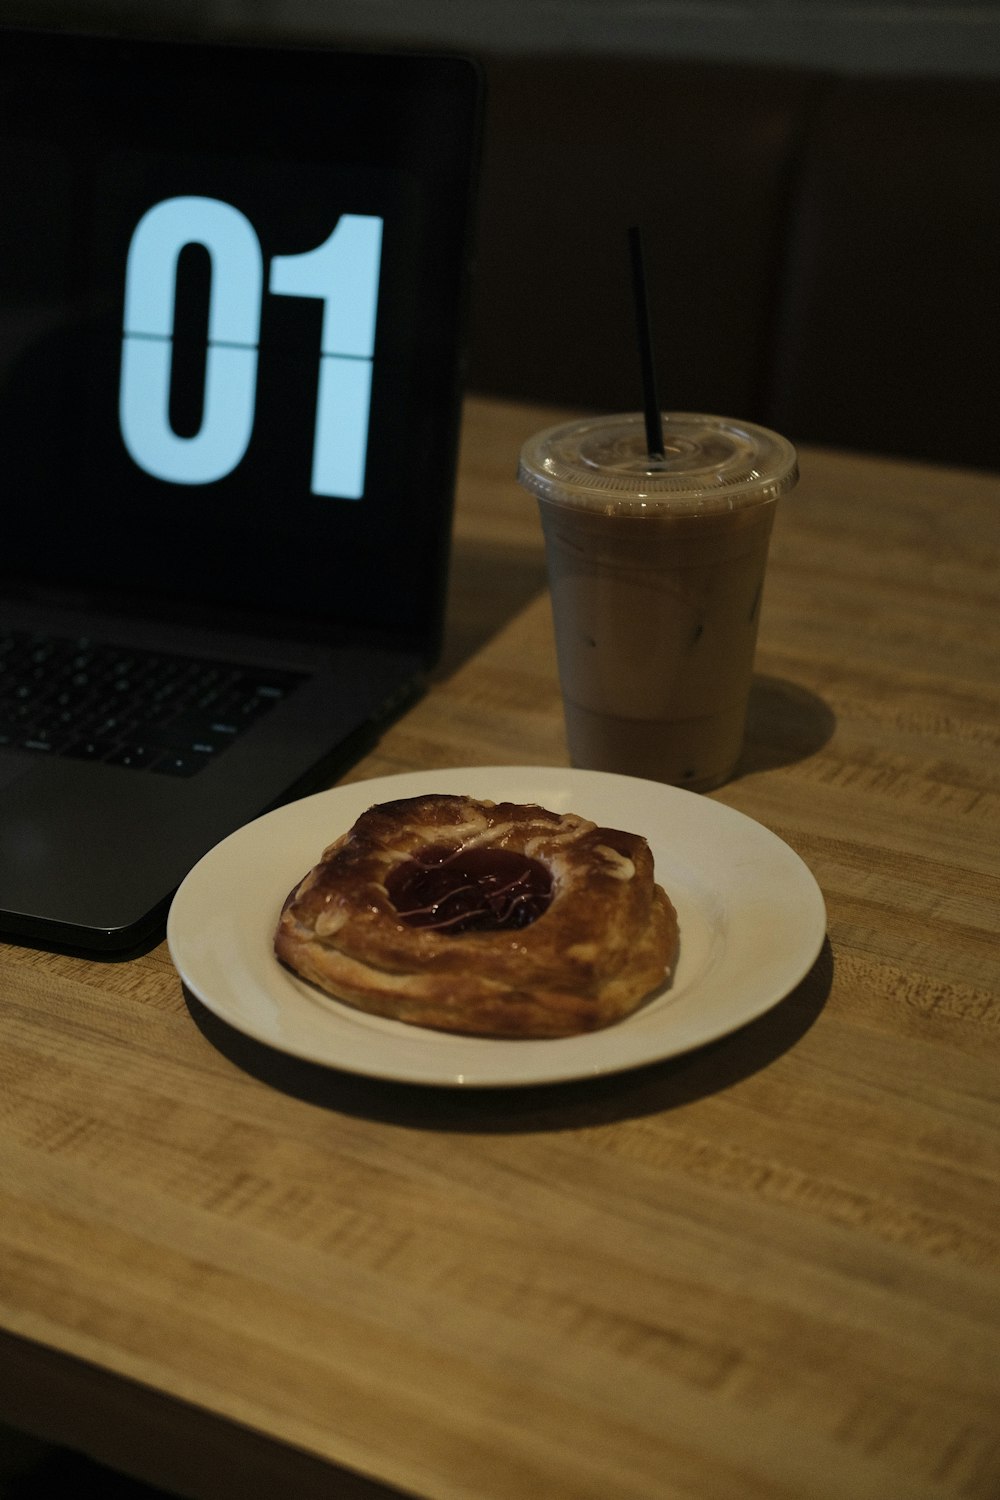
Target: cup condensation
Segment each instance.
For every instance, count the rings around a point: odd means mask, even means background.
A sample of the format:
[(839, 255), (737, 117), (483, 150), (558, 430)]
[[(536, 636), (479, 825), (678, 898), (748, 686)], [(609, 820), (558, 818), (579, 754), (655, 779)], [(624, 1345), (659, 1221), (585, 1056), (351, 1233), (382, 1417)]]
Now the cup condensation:
[(669, 413), (663, 416), (664, 458), (649, 457), (642, 414), (592, 418), (552, 427), (530, 439), (522, 449), (517, 478), (538, 500), (544, 533), (569, 753), (575, 766), (641, 776), (705, 792), (733, 774), (742, 746), (775, 502), (798, 481), (797, 455), (788, 440), (755, 424), (702, 414)]

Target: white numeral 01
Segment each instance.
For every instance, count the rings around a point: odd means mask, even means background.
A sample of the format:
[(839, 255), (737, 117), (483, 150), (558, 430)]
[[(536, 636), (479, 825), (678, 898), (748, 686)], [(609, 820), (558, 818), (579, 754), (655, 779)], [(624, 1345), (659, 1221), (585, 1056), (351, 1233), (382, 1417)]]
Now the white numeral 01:
[[(180, 484), (208, 484), (231, 473), (245, 454), (253, 430), (263, 281), (263, 258), (258, 237), (246, 217), (227, 202), (203, 197), (177, 197), (160, 202), (145, 213), (134, 231), (127, 257), (123, 348), (119, 406), (121, 432), (129, 454), (140, 467), (157, 478)], [(316, 494), (357, 500), (363, 494), (383, 219), (373, 216), (343, 214), (328, 238), (311, 252), (272, 257), (268, 290), (279, 295), (320, 298), (324, 303), (318, 380), (311, 488)], [(170, 425), (169, 408), (177, 261), (188, 244), (203, 245), (211, 259), (211, 277), (202, 421), (196, 434), (180, 437)]]

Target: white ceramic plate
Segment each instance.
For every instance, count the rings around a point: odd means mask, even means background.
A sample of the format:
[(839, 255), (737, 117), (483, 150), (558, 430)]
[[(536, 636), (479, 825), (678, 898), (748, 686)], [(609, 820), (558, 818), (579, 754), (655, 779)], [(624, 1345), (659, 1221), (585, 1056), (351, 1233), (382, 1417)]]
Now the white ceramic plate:
[[(279, 808), (235, 832), (207, 854), (186, 877), (172, 904), (167, 927), (168, 949), (185, 985), (205, 1006), (233, 1027), (285, 1053), (362, 1075), (427, 1085), (512, 1087), (607, 1074), (673, 1056), (718, 1038), (759, 1016), (789, 993), (811, 968), (825, 938), (826, 912), (819, 886), (800, 858), (779, 837), (741, 813), (696, 794), (636, 778), (560, 768), (478, 767), (392, 776), (338, 787)], [(455, 793), (484, 799), (534, 803), (644, 835), (653, 850), (656, 874), (678, 910), (682, 946), (673, 981), (630, 1018), (602, 1031), (568, 1039), (512, 1041), (462, 1037), (374, 1017), (331, 999), (278, 964), (271, 940), (284, 898), (330, 843), (373, 803), (432, 792)]]

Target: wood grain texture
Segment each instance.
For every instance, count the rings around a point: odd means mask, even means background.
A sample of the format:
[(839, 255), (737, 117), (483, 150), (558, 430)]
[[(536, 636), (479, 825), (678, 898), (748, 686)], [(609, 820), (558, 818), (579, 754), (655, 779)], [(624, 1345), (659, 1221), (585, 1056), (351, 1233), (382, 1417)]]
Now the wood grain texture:
[[(998, 584), (1000, 577), (1000, 483), (991, 476), (807, 451), (800, 485), (776, 523), (746, 752), (736, 777), (713, 796), (770, 826), (809, 862), (829, 905), (828, 941), (812, 972), (780, 1006), (734, 1035), (683, 1058), (614, 1078), (509, 1093), (452, 1093), (375, 1083), (277, 1056), (228, 1029), (185, 995), (164, 947), (117, 965), (8, 945), (0, 948), (0, 1416), (193, 1496), (331, 1494), (377, 1496), (381, 1485), (437, 1500), (856, 1500), (994, 1500), (1000, 1490), (1000, 755)], [(520, 441), (560, 414), (473, 400), (466, 409), (447, 653), (430, 691), (347, 779), (467, 763), (566, 764), (538, 520), (513, 478)]]

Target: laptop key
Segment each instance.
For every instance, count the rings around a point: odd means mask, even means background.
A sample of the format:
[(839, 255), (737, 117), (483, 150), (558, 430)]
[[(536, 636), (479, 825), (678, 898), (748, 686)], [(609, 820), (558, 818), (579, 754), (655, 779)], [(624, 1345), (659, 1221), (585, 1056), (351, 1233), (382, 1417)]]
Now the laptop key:
[(142, 745), (124, 745), (117, 748), (105, 759), (108, 764), (134, 769), (146, 768), (157, 757), (158, 747)]
[(202, 713), (194, 712), (179, 716), (162, 724), (148, 726), (147, 738), (165, 748), (181, 750), (191, 748), (199, 744), (212, 751), (232, 742), (235, 734), (226, 727)]
[(207, 754), (200, 754), (192, 751), (178, 752), (171, 751), (152, 761), (148, 769), (155, 773), (184, 777), (191, 776), (205, 767), (213, 757)]
[(109, 741), (90, 739), (82, 739), (74, 742), (68, 746), (64, 752), (68, 757), (90, 760), (103, 760), (113, 752), (116, 747), (114, 741)]

